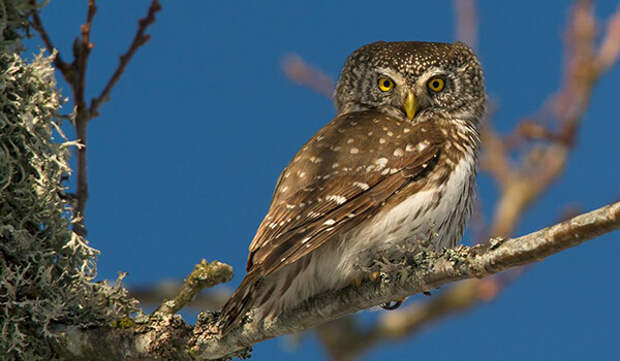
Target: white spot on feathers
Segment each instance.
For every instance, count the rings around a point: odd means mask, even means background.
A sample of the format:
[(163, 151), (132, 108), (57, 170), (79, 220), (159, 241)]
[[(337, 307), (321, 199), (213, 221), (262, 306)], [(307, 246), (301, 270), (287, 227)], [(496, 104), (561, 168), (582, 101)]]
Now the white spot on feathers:
[(359, 182), (358, 183), (357, 181), (352, 183), (354, 187), (355, 186), (361, 188), (362, 190), (366, 190), (369, 189), (369, 185), (367, 183)]
[(346, 202), (346, 197), (339, 195), (328, 195), (325, 199), (329, 201), (333, 201), (337, 203), (338, 204), (342, 204)]
[(384, 157), (383, 157), (376, 159), (375, 164), (376, 164), (378, 169), (381, 169), (387, 165), (388, 161), (388, 159)]

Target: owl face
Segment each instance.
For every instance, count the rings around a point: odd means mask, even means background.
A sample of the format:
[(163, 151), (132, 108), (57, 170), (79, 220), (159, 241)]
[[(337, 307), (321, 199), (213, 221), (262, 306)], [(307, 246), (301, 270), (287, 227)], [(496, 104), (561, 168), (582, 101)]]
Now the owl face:
[(336, 106), (340, 114), (369, 109), (374, 109), (399, 119), (415, 122), (431, 119), (435, 115), (443, 115), (443, 118), (477, 121), (484, 110), (485, 96), (484, 81), (480, 64), (472, 50), (460, 43), (452, 44), (421, 42), (376, 42), (359, 48), (347, 59), (338, 82), (335, 96)]

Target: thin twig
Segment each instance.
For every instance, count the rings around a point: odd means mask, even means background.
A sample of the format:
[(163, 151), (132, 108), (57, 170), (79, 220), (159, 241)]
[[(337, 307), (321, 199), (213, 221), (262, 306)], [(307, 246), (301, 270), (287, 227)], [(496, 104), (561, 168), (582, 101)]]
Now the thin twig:
[(161, 5), (157, 0), (153, 0), (145, 17), (139, 20), (139, 27), (129, 48), (120, 58), (119, 65), (98, 97), (91, 100), (90, 111), (93, 117), (98, 116), (98, 111), (101, 104), (109, 100), (109, 96), (113, 88), (120, 78), (131, 59), (138, 49), (150, 40), (150, 35), (145, 34), (147, 28), (155, 22), (155, 14), (161, 10)]
[(81, 39), (76, 39), (73, 46), (74, 56), (74, 60), (72, 66), (76, 75), (73, 79), (66, 79), (72, 86), (76, 110), (75, 125), (77, 138), (84, 146), (77, 149), (77, 183), (75, 211), (76, 215), (76, 220), (73, 224), (73, 231), (86, 238), (87, 232), (85, 225), (85, 209), (88, 198), (87, 155), (88, 148), (87, 135), (87, 128), (90, 118), (90, 114), (85, 101), (86, 71), (89, 56), (94, 44), (90, 43), (90, 33), (92, 26), (92, 22), (97, 9), (94, 0), (89, 0), (86, 21), (81, 27)]
[(209, 263), (203, 259), (200, 264), (196, 264), (194, 269), (185, 280), (181, 288), (175, 297), (162, 303), (155, 312), (159, 312), (167, 314), (173, 314), (177, 312), (194, 299), (199, 292), (203, 289), (212, 287), (218, 284), (227, 282), (231, 280), (233, 276), (232, 266), (216, 261)]
[[(80, 37), (75, 40), (73, 46), (73, 53), (74, 59), (70, 65), (62, 60), (61, 55), (54, 46), (49, 35), (44, 27), (37, 11), (33, 11), (31, 23), (40, 35), (48, 51), (52, 52), (56, 51), (55, 65), (61, 72), (66, 81), (71, 87), (76, 108), (74, 122), (77, 137), (82, 146), (77, 148), (77, 185), (73, 203), (74, 209), (74, 215), (73, 230), (78, 234), (84, 237), (88, 234), (85, 225), (85, 214), (86, 204), (89, 196), (88, 191), (87, 162), (88, 140), (87, 132), (89, 120), (99, 115), (98, 111), (101, 104), (109, 99), (109, 95), (113, 87), (117, 83), (125, 68), (137, 50), (149, 40), (150, 36), (145, 34), (146, 29), (155, 21), (155, 14), (162, 8), (157, 0), (153, 0), (150, 6), (146, 17), (139, 20), (138, 30), (127, 52), (121, 56), (119, 65), (99, 96), (91, 100), (90, 108), (88, 107), (85, 96), (86, 82), (86, 71), (88, 63), (88, 58), (93, 47), (90, 37), (93, 20), (97, 10), (95, 0), (88, 0), (87, 14), (85, 23), (80, 28)], [(30, 0), (32, 4), (36, 4), (36, 0)]]
[(334, 81), (320, 70), (306, 63), (302, 58), (297, 55), (289, 55), (282, 60), (282, 68), (288, 79), (299, 85), (308, 87), (326, 98), (331, 100), (334, 92), (335, 86)]
[(453, 0), (455, 18), (456, 30), (455, 38), (459, 41), (463, 42), (475, 50), (477, 47), (477, 33), (478, 25), (476, 5), (476, 0)]

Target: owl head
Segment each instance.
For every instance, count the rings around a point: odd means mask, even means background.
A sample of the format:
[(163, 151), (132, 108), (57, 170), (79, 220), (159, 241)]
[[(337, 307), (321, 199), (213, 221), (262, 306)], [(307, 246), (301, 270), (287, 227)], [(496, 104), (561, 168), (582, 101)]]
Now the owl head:
[(447, 119), (470, 120), (475, 123), (484, 114), (485, 96), (484, 79), (480, 63), (471, 49), (462, 43), (404, 42), (386, 42), (380, 41), (363, 46), (354, 52), (346, 61), (341, 73), (334, 96), (338, 114), (373, 109), (405, 121), (416, 122), (427, 120), (437, 116)]

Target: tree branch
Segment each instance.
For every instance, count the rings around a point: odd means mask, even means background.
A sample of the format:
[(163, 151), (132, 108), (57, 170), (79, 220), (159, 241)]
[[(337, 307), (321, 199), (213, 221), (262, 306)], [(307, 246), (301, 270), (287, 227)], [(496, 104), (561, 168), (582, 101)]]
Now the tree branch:
[(413, 254), (404, 250), (399, 254), (390, 254), (390, 259), (380, 266), (381, 276), (378, 282), (367, 281), (359, 287), (352, 286), (336, 291), (326, 292), (308, 300), (296, 308), (285, 312), (269, 323), (248, 319), (244, 325), (221, 338), (218, 333), (216, 313), (201, 313), (193, 329), (180, 316), (156, 312), (150, 316), (118, 323), (115, 327), (97, 327), (83, 328), (73, 325), (57, 325), (55, 331), (63, 340), (58, 346), (59, 353), (73, 360), (146, 360), (155, 359), (206, 360), (234, 356), (248, 356), (247, 349), (251, 345), (276, 336), (302, 331), (343, 316), (387, 302), (393, 299), (427, 291), (455, 281), (490, 276), (509, 269), (536, 262), (554, 254), (620, 228), (620, 201), (518, 238), (501, 239), (497, 238), (473, 247), (460, 246), (437, 253), (430, 252)]
[(448, 283), (464, 279), (486, 277), (519, 266), (535, 262), (567, 248), (575, 246), (588, 240), (620, 228), (620, 201), (555, 225), (521, 237), (508, 239), (493, 239), (487, 243), (471, 247), (462, 246), (439, 253), (431, 253), (423, 256), (404, 253), (381, 268), (383, 277), (380, 283), (365, 282), (360, 288), (350, 287), (334, 292), (327, 292), (314, 297), (293, 310), (286, 312), (269, 324), (251, 321), (220, 339), (212, 321), (205, 323), (198, 322), (195, 326), (194, 335), (189, 344), (192, 348), (192, 353), (198, 357), (206, 359), (220, 358), (257, 342), (280, 335), (304, 330), (357, 311), (388, 302), (393, 299), (431, 290)]

